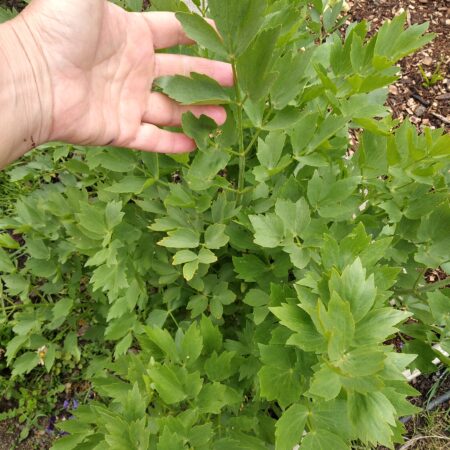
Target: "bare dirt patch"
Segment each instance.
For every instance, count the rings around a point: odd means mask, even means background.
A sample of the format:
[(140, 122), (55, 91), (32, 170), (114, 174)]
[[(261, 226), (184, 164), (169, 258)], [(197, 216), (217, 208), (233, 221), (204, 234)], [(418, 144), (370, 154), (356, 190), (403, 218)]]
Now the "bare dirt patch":
[[(424, 48), (415, 54), (402, 60), (400, 64), (402, 71), (401, 78), (391, 87), (388, 102), (395, 118), (403, 120), (407, 117), (420, 129), (426, 126), (450, 128), (450, 49), (448, 37), (450, 33), (450, 2), (446, 0), (355, 0), (350, 2), (349, 21), (360, 21), (365, 19), (371, 22), (375, 30), (385, 21), (404, 11), (407, 15), (408, 24), (430, 22), (429, 31), (436, 34), (436, 38)], [(427, 86), (421, 68), (430, 81), (433, 74), (439, 79)]]

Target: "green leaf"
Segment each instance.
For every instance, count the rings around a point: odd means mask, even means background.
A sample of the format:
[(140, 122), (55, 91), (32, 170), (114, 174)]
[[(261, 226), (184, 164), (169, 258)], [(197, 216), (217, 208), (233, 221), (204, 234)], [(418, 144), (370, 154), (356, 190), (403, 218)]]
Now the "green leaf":
[(191, 445), (195, 448), (201, 448), (202, 446), (206, 446), (211, 443), (211, 441), (214, 435), (214, 431), (212, 423), (207, 423), (202, 425), (198, 425), (192, 428), (189, 432), (188, 438)]
[(100, 289), (104, 292), (108, 292), (112, 295), (117, 295), (120, 290), (129, 287), (127, 277), (126, 271), (118, 265), (115, 265), (111, 267), (105, 264), (95, 269), (91, 278), (91, 283), (93, 287), (94, 291)]
[(289, 345), (293, 345), (298, 347), (305, 351), (324, 352), (326, 349), (326, 342), (323, 336), (318, 332), (311, 319), (299, 306), (285, 303), (278, 307), (269, 307), (270, 311), (279, 319), (281, 324), (296, 333), (289, 337), (286, 343)]
[(231, 365), (232, 361), (235, 356), (235, 352), (223, 352), (219, 355), (214, 351), (212, 355), (206, 360), (204, 365), (205, 371), (208, 377), (212, 381), (222, 381), (227, 379), (233, 374), (235, 370)]
[(71, 312), (74, 303), (73, 298), (67, 297), (61, 299), (53, 306), (52, 311), (52, 320), (48, 327), (51, 329), (55, 329), (62, 325)]
[(325, 429), (337, 435), (342, 439), (346, 440), (350, 440), (353, 435), (347, 415), (347, 400), (334, 400), (327, 402), (314, 402), (314, 405), (310, 406), (311, 411), (310, 418), (312, 429)]
[(262, 166), (270, 170), (275, 168), (278, 164), (283, 150), (286, 139), (286, 135), (282, 132), (272, 132), (268, 134), (265, 140), (259, 139), (258, 142), (257, 157)]
[(61, 437), (52, 445), (51, 450), (72, 450), (78, 447), (86, 438), (89, 434), (91, 433), (87, 432), (82, 434), (75, 434)]
[(129, 175), (125, 177), (117, 183), (105, 188), (106, 191), (119, 194), (126, 193), (130, 193), (137, 194), (141, 193), (148, 181), (147, 178)]
[(326, 314), (322, 313), (319, 308), (319, 316), (327, 338), (328, 340), (328, 353), (331, 360), (336, 360), (340, 359), (350, 346), (354, 336), (355, 324), (350, 308), (350, 304), (339, 297), (336, 293), (332, 293), (331, 299), (328, 305), (328, 310)]
[(337, 19), (339, 15), (342, 12), (344, 0), (338, 0), (335, 2), (329, 2), (323, 12), (323, 25), (326, 32), (330, 33), (336, 24)]
[(222, 346), (222, 335), (218, 327), (213, 324), (211, 318), (202, 315), (200, 322), (200, 328), (203, 339), (204, 348), (206, 354), (210, 354), (214, 351), (219, 351)]
[(0, 249), (0, 272), (7, 273), (12, 273), (16, 271), (16, 268), (12, 262), (8, 254), (1, 248)]
[(314, 395), (324, 398), (326, 400), (331, 400), (337, 397), (341, 390), (342, 386), (339, 375), (334, 371), (325, 365), (322, 365), (320, 369), (314, 375), (310, 387), (309, 392)]
[(284, 251), (289, 254), (292, 264), (299, 269), (303, 269), (307, 266), (311, 259), (311, 253), (308, 248), (301, 247), (297, 244), (293, 244), (284, 247)]
[(1, 247), (11, 249), (17, 249), (20, 247), (19, 243), (15, 240), (7, 233), (0, 233), (0, 249), (1, 251)]
[(37, 259), (48, 260), (51, 255), (50, 249), (46, 243), (42, 240), (38, 239), (27, 239), (27, 244), (26, 242), (28, 252), (31, 257)]
[(16, 359), (13, 365), (12, 378), (17, 377), (15, 376), (21, 375), (25, 373), (29, 373), (33, 369), (39, 364), (39, 358), (37, 352), (27, 352)]
[(290, 348), (279, 345), (267, 345), (259, 344), (261, 359), (264, 365), (258, 373), (261, 395), (263, 397), (270, 401), (277, 400), (282, 407), (286, 407), (298, 399), (305, 388), (301, 377), (301, 372), (296, 364), (295, 352)]
[(161, 11), (180, 12), (189, 12), (189, 9), (186, 3), (182, 0), (152, 0), (151, 5), (151, 10)]
[(221, 39), (214, 28), (204, 19), (200, 15), (192, 13), (184, 13), (180, 12), (175, 15), (181, 23), (187, 35), (201, 46), (206, 48), (216, 53), (220, 56), (226, 56), (227, 54)]
[(236, 57), (243, 53), (258, 32), (264, 20), (267, 3), (266, 0), (229, 0), (225, 2), (221, 0), (210, 0), (208, 3), (211, 16), (215, 23), (223, 39), (225, 47), (231, 57)]
[(299, 119), (296, 124), (294, 129), (289, 133), (294, 154), (295, 155), (300, 155), (305, 153), (305, 150), (316, 132), (319, 115), (317, 112), (305, 112)]
[(111, 230), (121, 223), (123, 218), (125, 214), (122, 210), (122, 206), (123, 206), (121, 201), (110, 201), (106, 206), (105, 211), (105, 215), (106, 225), (109, 230)]
[(10, 365), (12, 361), (17, 353), (25, 344), (28, 341), (29, 337), (26, 333), (22, 335), (18, 335), (13, 337), (8, 343), (6, 347), (7, 364)]
[(371, 376), (383, 370), (384, 366), (384, 362), (386, 357), (385, 353), (376, 348), (365, 346), (361, 347), (350, 351), (351, 352), (346, 353), (343, 359), (334, 363), (335, 366), (340, 368), (343, 373), (349, 376), (358, 376), (362, 377), (367, 376)]
[(95, 205), (90, 205), (81, 203), (81, 213), (75, 215), (80, 225), (88, 232), (88, 236), (94, 239), (100, 238), (103, 239), (103, 236), (107, 233), (107, 229), (104, 216), (104, 212), (100, 208)]
[(292, 450), (294, 446), (300, 442), (309, 412), (305, 406), (300, 404), (295, 404), (286, 410), (276, 424), (275, 441), (275, 450)]
[(396, 333), (399, 329), (393, 326), (406, 320), (412, 314), (405, 311), (401, 311), (390, 307), (388, 308), (382, 308), (371, 311), (359, 322), (357, 323), (355, 333), (355, 342), (359, 345), (366, 345), (379, 343), (384, 341), (387, 337)]
[[(170, 206), (184, 208), (192, 208), (195, 206), (195, 202), (192, 193), (184, 186), (180, 184), (176, 183), (170, 186), (170, 192), (164, 200), (165, 207)], [(174, 219), (182, 224), (186, 222), (182, 219), (178, 219), (175, 215)], [(165, 220), (170, 220), (170, 217)]]
[(227, 244), (229, 240), (229, 238), (225, 233), (226, 226), (222, 224), (214, 224), (209, 226), (205, 232), (205, 246), (209, 249), (217, 249), (221, 248)]
[(252, 289), (250, 290), (249, 290), (244, 299), (244, 303), (254, 307), (267, 306), (270, 300), (270, 296), (265, 292), (259, 289)]
[(193, 230), (185, 228), (180, 228), (173, 231), (168, 232), (168, 236), (159, 241), (158, 244), (165, 247), (176, 248), (197, 248), (200, 244), (200, 237), (199, 233)]
[(415, 24), (411, 26), (406, 30), (402, 30), (406, 20), (406, 12), (393, 18), (393, 20), (384, 22), (378, 33), (374, 53), (374, 63), (375, 67), (383, 68), (394, 63), (403, 57), (416, 50), (429, 42), (433, 39), (434, 35), (430, 34), (423, 36), (421, 35), (428, 29), (429, 23), (424, 23), (419, 25)]
[(203, 340), (199, 329), (196, 323), (194, 321), (186, 332), (181, 343), (180, 352), (181, 359), (188, 365), (195, 363), (202, 351), (203, 345)]
[(182, 437), (178, 433), (170, 431), (169, 427), (165, 427), (160, 434), (159, 440), (157, 445), (156, 450), (184, 450), (185, 448)]
[(288, 52), (282, 57), (277, 60), (274, 66), (274, 70), (279, 73), (277, 79), (271, 89), (271, 100), (276, 109), (282, 109), (286, 107), (288, 103), (302, 93), (305, 83), (304, 79), (306, 78), (307, 71), (310, 64), (311, 58), (316, 50), (315, 46), (304, 51), (296, 52)]
[(81, 353), (80, 350), (78, 346), (78, 341), (77, 336), (75, 332), (69, 332), (65, 338), (64, 343), (64, 351), (73, 356), (75, 361), (78, 363), (81, 357)]
[(271, 86), (276, 78), (276, 74), (271, 71), (274, 57), (273, 55), (278, 37), (281, 31), (280, 26), (276, 28), (262, 31), (251, 44), (248, 48), (238, 59), (237, 68), (239, 83), (243, 91), (248, 94), (249, 98), (256, 102), (266, 97)]
[(162, 77), (157, 80), (157, 85), (161, 88), (163, 92), (171, 98), (184, 105), (213, 105), (230, 103), (230, 98), (227, 92), (219, 83), (208, 76), (196, 73), (191, 73), (191, 78), (178, 75), (169, 77)]
[(298, 108), (291, 106), (287, 106), (282, 110), (278, 112), (268, 124), (264, 126), (264, 129), (271, 131), (278, 131), (285, 130), (291, 128), (301, 119), (303, 115)]
[(195, 140), (196, 143), (199, 149), (207, 149), (210, 145), (212, 132), (217, 128), (217, 124), (209, 116), (202, 115), (198, 118), (189, 111), (184, 113), (182, 117), (182, 127), (185, 134)]
[(293, 235), (302, 237), (304, 232), (310, 223), (311, 222), (310, 211), (309, 207), (305, 199), (302, 198), (295, 203), (289, 200), (277, 199), (275, 206), (275, 212), (278, 217), (280, 217), (283, 222), (285, 230)]
[(254, 281), (260, 277), (264, 277), (264, 273), (268, 271), (268, 267), (257, 257), (253, 255), (245, 255), (241, 257), (233, 257), (233, 264), (238, 277), (244, 280), (249, 282)]
[(184, 264), (190, 262), (195, 261), (198, 259), (198, 255), (195, 253), (189, 250), (180, 250), (174, 255), (173, 260), (173, 265), (177, 265)]
[(204, 312), (207, 308), (209, 303), (208, 298), (203, 295), (196, 295), (191, 297), (187, 305), (187, 309), (191, 311), (191, 317), (194, 318), (198, 316)]
[(201, 151), (197, 152), (186, 176), (186, 181), (188, 185), (192, 190), (201, 191), (210, 187), (218, 176), (220, 171), (225, 168), (230, 159), (230, 155), (226, 151), (218, 149), (214, 149), (214, 151)]
[(208, 248), (202, 248), (199, 253), (198, 256), (198, 261), (202, 264), (212, 264), (216, 262), (217, 261), (217, 257), (212, 251), (207, 249)]
[(178, 361), (178, 353), (177, 348), (173, 339), (169, 332), (165, 329), (161, 329), (156, 327), (147, 327), (145, 330), (147, 337), (163, 351), (167, 357), (175, 361)]
[(275, 214), (268, 214), (266, 215), (250, 215), (249, 218), (255, 231), (255, 237), (254, 242), (263, 247), (274, 248), (280, 245), (284, 237), (284, 229), (282, 220)]
[(240, 402), (240, 396), (236, 396), (234, 392), (231, 391), (229, 387), (217, 382), (204, 385), (197, 399), (198, 406), (201, 412), (207, 414), (219, 414), (224, 407), (229, 404)]
[(317, 429), (309, 432), (303, 439), (301, 445), (301, 450), (327, 450), (331, 449), (336, 450), (349, 450), (349, 444), (343, 441), (340, 436), (325, 429)]
[(187, 262), (183, 267), (183, 277), (188, 281), (192, 280), (198, 269), (200, 261), (197, 259), (198, 260)]
[(434, 318), (435, 318), (437, 324), (442, 325), (446, 325), (447, 323), (450, 328), (450, 298), (443, 293), (439, 291), (435, 291), (427, 294), (428, 300), (429, 305)]
[(182, 383), (177, 374), (171, 367), (165, 366), (152, 366), (147, 369), (148, 373), (152, 380), (158, 393), (166, 404), (174, 404), (183, 401), (187, 396)]
[(133, 336), (131, 332), (129, 332), (116, 344), (114, 352), (114, 358), (116, 359), (120, 356), (125, 355), (128, 350), (131, 346), (133, 341)]
[(396, 412), (394, 408), (387, 398), (380, 392), (371, 392), (364, 394), (354, 393), (348, 392), (348, 407), (350, 420), (359, 438), (363, 443), (376, 445), (377, 442), (390, 447), (391, 440), (393, 433), (392, 427), (396, 426)]
[(345, 128), (347, 123), (349, 119), (345, 117), (335, 116), (330, 115), (320, 124), (318, 128), (314, 133), (313, 137), (307, 146), (307, 152), (310, 153), (322, 145), (331, 138), (337, 133)]
[(339, 296), (350, 304), (351, 310), (356, 323), (366, 316), (372, 307), (377, 293), (375, 286), (373, 274), (366, 279), (366, 271), (363, 267), (359, 257), (351, 265), (345, 268), (341, 276), (333, 270), (329, 284), (330, 292), (337, 292)]

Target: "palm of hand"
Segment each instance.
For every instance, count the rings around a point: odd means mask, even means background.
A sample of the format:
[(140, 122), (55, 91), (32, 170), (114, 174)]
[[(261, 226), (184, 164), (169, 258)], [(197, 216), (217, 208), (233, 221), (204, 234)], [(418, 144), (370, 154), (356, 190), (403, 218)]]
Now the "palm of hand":
[[(66, 0), (35, 0), (26, 12), (25, 18), (43, 49), (48, 66), (52, 85), (53, 111), (51, 139), (81, 144), (102, 145), (115, 145), (151, 151), (164, 151), (169, 152), (188, 151), (194, 148), (193, 142), (181, 133), (171, 133), (160, 129), (155, 125), (179, 125), (182, 113), (188, 108), (182, 108), (160, 94), (150, 92), (152, 83), (157, 76), (179, 73), (187, 74), (194, 70), (213, 76), (225, 84), (231, 84), (232, 78), (227, 67), (222, 63), (172, 55), (155, 54), (155, 48), (169, 47), (181, 43), (189, 43), (180, 26), (172, 14), (166, 13), (135, 14), (126, 12), (112, 3), (101, 0), (70, 1)], [(190, 107), (195, 114), (205, 113), (222, 123), (225, 117), (223, 110), (217, 107)]]

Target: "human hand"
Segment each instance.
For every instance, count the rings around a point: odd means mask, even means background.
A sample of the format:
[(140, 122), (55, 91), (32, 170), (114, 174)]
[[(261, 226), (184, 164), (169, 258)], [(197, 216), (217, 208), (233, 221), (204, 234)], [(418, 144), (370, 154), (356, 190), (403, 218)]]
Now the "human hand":
[(160, 76), (179, 74), (188, 75), (192, 72), (204, 73), (227, 87), (233, 84), (232, 70), (227, 63), (180, 55), (158, 54), (155, 50), (193, 42), (184, 33), (180, 24), (172, 13), (129, 13), (117, 6), (104, 0), (35, 0), (20, 14), (30, 34), (20, 36), (26, 46), (26, 39), (32, 39), (42, 52), (48, 72), (38, 76), (48, 76), (50, 92), (39, 92), (39, 98), (52, 97), (52, 111), (42, 111), (49, 116), (48, 136), (40, 140), (58, 140), (78, 144), (122, 146), (147, 151), (174, 153), (190, 151), (195, 148), (194, 142), (183, 134), (163, 130), (158, 126), (173, 126), (180, 125), (182, 113), (190, 109), (195, 115), (206, 114), (220, 124), (224, 122), (226, 117), (225, 109), (218, 106), (202, 106), (182, 107), (162, 94), (151, 91), (153, 80)]

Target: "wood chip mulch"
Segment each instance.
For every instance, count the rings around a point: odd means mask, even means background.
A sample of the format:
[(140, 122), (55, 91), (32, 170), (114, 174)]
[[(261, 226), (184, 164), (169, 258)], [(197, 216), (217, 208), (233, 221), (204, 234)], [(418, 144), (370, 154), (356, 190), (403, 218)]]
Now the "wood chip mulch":
[[(352, 0), (348, 2), (350, 7), (348, 14), (350, 21), (359, 21), (365, 19), (371, 22), (373, 29), (378, 29), (385, 20), (391, 19), (396, 15), (406, 11), (408, 25), (417, 23), (430, 22), (429, 31), (436, 34), (435, 40), (415, 54), (402, 60), (400, 64), (402, 71), (401, 78), (389, 88), (388, 104), (393, 113), (394, 117), (402, 121), (407, 117), (416, 125), (419, 130), (426, 126), (450, 129), (450, 46), (449, 42), (450, 28), (450, 2), (446, 0)], [(434, 73), (439, 74), (441, 79), (432, 86), (423, 86), (424, 80), (419, 68), (423, 69), (427, 77), (431, 78)]]

